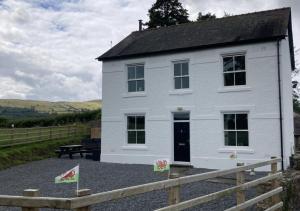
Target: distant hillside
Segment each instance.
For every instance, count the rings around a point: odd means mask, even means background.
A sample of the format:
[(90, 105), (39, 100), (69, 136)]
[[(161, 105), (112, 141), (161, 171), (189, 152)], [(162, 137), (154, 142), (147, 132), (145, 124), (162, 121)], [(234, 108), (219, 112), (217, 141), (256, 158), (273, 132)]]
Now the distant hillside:
[(21, 116), (32, 113), (33, 114), (59, 114), (72, 113), (92, 110), (101, 109), (101, 100), (97, 100), (82, 102), (58, 102), (40, 101), (28, 100), (6, 99), (0, 99), (0, 117), (11, 116)]

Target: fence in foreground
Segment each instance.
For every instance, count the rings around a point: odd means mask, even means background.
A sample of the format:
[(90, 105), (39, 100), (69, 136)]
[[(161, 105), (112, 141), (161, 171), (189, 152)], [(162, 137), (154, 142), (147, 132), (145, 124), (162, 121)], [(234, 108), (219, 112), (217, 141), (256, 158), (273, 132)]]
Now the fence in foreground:
[(23, 144), (39, 142), (45, 141), (54, 140), (72, 137), (84, 136), (90, 134), (90, 126), (82, 124), (75, 124), (73, 125), (56, 126), (48, 127), (43, 127), (21, 128), (6, 128), (0, 129), (0, 147), (6, 147), (18, 145)]
[[(39, 193), (38, 190), (24, 190), (24, 196), (18, 196), (0, 195), (0, 206), (22, 207), (22, 210), (33, 211), (37, 211), (41, 208), (70, 209), (85, 211), (90, 210), (90, 206), (101, 203), (158, 190), (166, 190), (168, 193), (168, 200), (169, 206), (157, 210), (155, 211), (177, 210), (181, 210), (192, 207), (236, 193), (236, 206), (228, 209), (225, 211), (243, 210), (260, 202), (269, 198), (271, 199), (272, 205), (265, 211), (271, 211), (280, 209), (283, 205), (283, 204), (278, 194), (284, 189), (280, 186), (279, 179), (282, 175), (282, 173), (277, 171), (277, 163), (281, 161), (281, 159), (273, 158), (270, 160), (244, 166), (244, 164), (235, 168), (224, 170), (220, 170), (199, 174), (181, 177), (150, 183), (94, 194), (90, 194), (90, 190), (87, 189), (78, 191), (78, 197), (74, 198), (39, 197)], [(236, 174), (236, 186), (196, 198), (180, 202), (180, 186), (185, 184), (197, 182), (222, 176), (229, 174)], [(245, 182), (245, 171), (261, 167), (267, 166), (271, 164), (271, 171), (269, 175), (260, 178), (249, 182)], [(245, 190), (258, 185), (262, 184), (270, 181), (272, 188), (270, 191), (259, 195), (249, 200), (245, 200)]]

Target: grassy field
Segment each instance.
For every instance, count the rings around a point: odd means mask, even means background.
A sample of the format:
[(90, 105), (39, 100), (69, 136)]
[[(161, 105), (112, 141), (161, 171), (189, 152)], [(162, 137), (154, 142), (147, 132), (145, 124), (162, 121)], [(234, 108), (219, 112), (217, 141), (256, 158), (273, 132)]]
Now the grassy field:
[(14, 146), (22, 144), (52, 140), (56, 140), (64, 138), (68, 138), (82, 136), (87, 135), (91, 132), (88, 126), (83, 124), (78, 124), (76, 125), (69, 125), (49, 127), (44, 127), (22, 128), (16, 128), (0, 129), (0, 148), (8, 146)]
[(45, 113), (59, 113), (57, 114), (64, 113), (70, 113), (82, 111), (87, 110), (93, 110), (100, 109), (101, 107), (101, 100), (97, 100), (81, 102), (58, 102), (40, 101), (28, 100), (8, 99), (0, 99), (0, 107), (5, 107), (22, 108), (33, 109), (38, 112)]
[(37, 143), (26, 145), (22, 145), (9, 148), (5, 148), (1, 149), (0, 147), (0, 170), (2, 170), (13, 166), (18, 165), (37, 160), (40, 160), (56, 156), (55, 151), (59, 146), (71, 144), (79, 144), (82, 137), (78, 136), (76, 137), (68, 138), (64, 138), (57, 140), (53, 140)]

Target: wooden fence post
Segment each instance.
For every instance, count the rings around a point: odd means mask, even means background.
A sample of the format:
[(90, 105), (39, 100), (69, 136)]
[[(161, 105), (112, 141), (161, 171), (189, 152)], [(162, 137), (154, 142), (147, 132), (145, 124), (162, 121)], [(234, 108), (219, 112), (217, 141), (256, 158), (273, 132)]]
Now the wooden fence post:
[(14, 128), (12, 128), (11, 131), (11, 141), (14, 142)]
[(73, 136), (76, 137), (77, 137), (77, 133), (78, 127), (76, 123), (73, 127), (74, 131), (73, 132)]
[[(39, 195), (39, 190), (37, 189), (26, 189), (25, 191), (24, 189), (23, 196), (30, 197), (38, 197)], [(22, 211), (39, 211), (39, 208), (38, 208), (22, 207)]]
[(49, 139), (52, 140), (52, 126), (50, 126), (50, 130)]
[[(169, 205), (171, 205), (176, 204), (180, 202), (180, 186), (178, 185), (179, 186), (170, 187), (168, 191), (168, 201)], [(172, 179), (179, 178), (179, 173), (170, 173), (169, 175), (169, 179)]]
[(29, 129), (27, 127), (26, 132), (26, 139), (29, 140)]
[[(280, 201), (280, 197), (277, 193), (276, 195), (272, 196), (272, 202), (274, 205), (280, 202), (281, 200)], [(271, 174), (273, 174), (277, 173), (278, 169), (277, 168), (277, 162), (273, 163), (271, 165)], [(275, 189), (279, 187), (280, 185), (278, 179), (276, 179), (272, 181), (272, 189)], [(276, 159), (276, 157), (271, 157), (271, 159)]]
[[(246, 191), (238, 189), (236, 195), (236, 199), (237, 205), (241, 204), (241, 203), (245, 202), (245, 192)], [(236, 185), (243, 185), (241, 184), (245, 183), (245, 171), (240, 171), (242, 172), (237, 172), (236, 175)], [(244, 163), (237, 163), (237, 167), (242, 166), (244, 166)]]
[[(79, 190), (75, 192), (77, 197), (81, 197), (89, 195), (91, 195), (91, 193), (90, 189), (82, 189), (80, 190)], [(91, 209), (91, 207), (89, 206), (85, 206), (87, 207), (83, 207), (75, 209), (75, 211), (90, 211)]]

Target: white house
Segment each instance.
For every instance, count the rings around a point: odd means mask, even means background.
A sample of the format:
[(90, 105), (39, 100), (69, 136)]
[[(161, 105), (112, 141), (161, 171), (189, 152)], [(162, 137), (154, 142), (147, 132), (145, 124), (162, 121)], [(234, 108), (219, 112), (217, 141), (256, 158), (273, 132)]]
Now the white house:
[(161, 158), (169, 158), (172, 163), (192, 165), (196, 167), (222, 169), (235, 166), (237, 162), (252, 163), (268, 159), (272, 156), (282, 157), (284, 168), (288, 168), (290, 156), (293, 152), (293, 120), (291, 72), (294, 67), (293, 41), (290, 8), (272, 10), (252, 13), (193, 23), (136, 31), (132, 33), (97, 59), (103, 62), (102, 154), (100, 159), (105, 162), (145, 164), (153, 164), (154, 160)]

